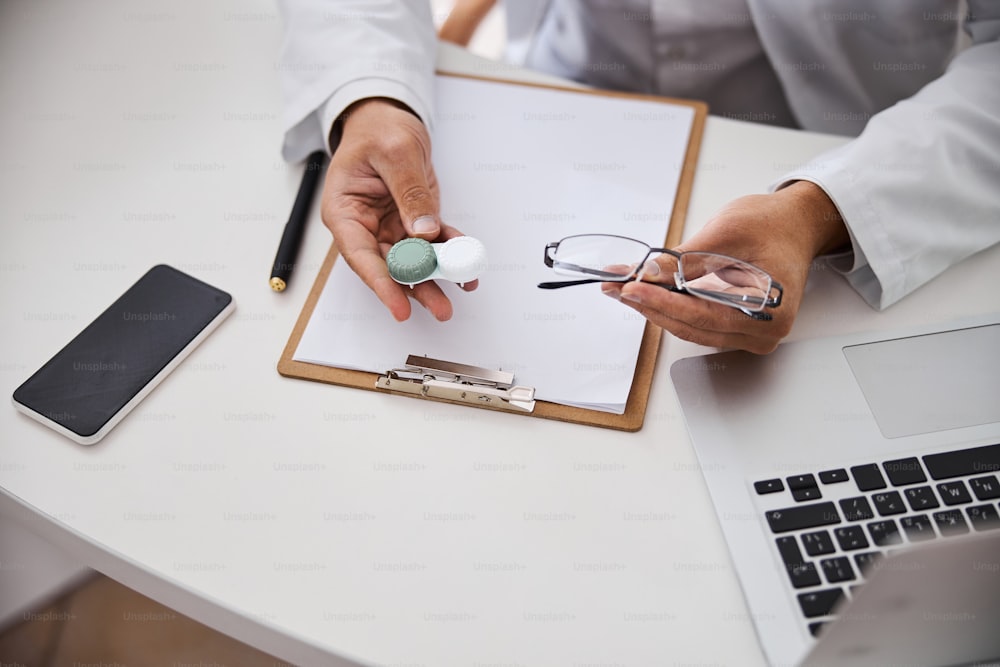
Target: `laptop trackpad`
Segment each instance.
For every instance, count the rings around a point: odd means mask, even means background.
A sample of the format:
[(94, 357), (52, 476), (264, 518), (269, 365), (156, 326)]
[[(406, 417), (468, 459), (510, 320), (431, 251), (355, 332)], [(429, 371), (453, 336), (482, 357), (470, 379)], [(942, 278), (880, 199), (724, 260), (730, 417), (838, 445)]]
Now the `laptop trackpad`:
[(843, 351), (883, 435), (892, 438), (978, 425), (1000, 421), (1000, 324), (991, 325), (844, 347)]

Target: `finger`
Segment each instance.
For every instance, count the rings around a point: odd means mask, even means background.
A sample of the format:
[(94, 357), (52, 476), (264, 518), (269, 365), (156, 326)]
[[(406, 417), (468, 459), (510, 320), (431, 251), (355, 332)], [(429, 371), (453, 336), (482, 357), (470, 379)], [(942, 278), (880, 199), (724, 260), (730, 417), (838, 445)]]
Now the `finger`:
[(641, 281), (649, 283), (667, 284), (673, 286), (675, 283), (675, 273), (677, 269), (677, 259), (667, 254), (663, 254), (655, 258), (646, 261), (641, 268)]
[(768, 354), (775, 351), (781, 339), (748, 336), (743, 334), (725, 334), (714, 332), (707, 332), (692, 328), (680, 322), (672, 321), (664, 329), (676, 337), (696, 344), (723, 349), (739, 349), (748, 351), (755, 354)]
[[(660, 312), (636, 302), (623, 299), (622, 303), (642, 314), (646, 319), (677, 337), (701, 345), (719, 348), (738, 348), (758, 354), (765, 354), (774, 350), (780, 341), (780, 337), (773, 337), (767, 329), (758, 333), (736, 332), (722, 332), (713, 330), (698, 328), (682, 320), (666, 317)], [(745, 318), (748, 322), (757, 323), (749, 318)]]
[(334, 239), (340, 253), (351, 268), (376, 295), (397, 321), (403, 321), (409, 318), (411, 311), (409, 300), (402, 286), (394, 281), (390, 276), (381, 251), (377, 243), (369, 231), (359, 224), (353, 223), (343, 223), (335, 226)]
[(441, 233), (441, 226), (439, 222), (438, 200), (431, 187), (429, 175), (425, 166), (423, 152), (417, 143), (413, 148), (404, 148), (405, 154), (399, 155), (400, 151), (394, 151), (395, 155), (391, 155), (376, 166), (398, 209), (401, 221), (407, 235), (432, 240), (436, 239)]
[(453, 311), (451, 302), (436, 283), (432, 281), (428, 281), (416, 285), (411, 289), (407, 289), (409, 295), (419, 303), (439, 321), (447, 321), (452, 317)]
[(727, 333), (713, 332), (696, 329), (682, 322), (674, 320), (666, 320), (662, 328), (676, 337), (686, 341), (705, 346), (723, 349), (741, 349), (757, 354), (767, 354), (773, 351), (781, 340), (775, 339), (751, 336), (739, 333)]
[(601, 289), (603, 294), (617, 300), (621, 300), (621, 293), (624, 283), (610, 282), (601, 283)]
[(755, 335), (762, 326), (772, 323), (756, 321), (737, 309), (720, 304), (710, 302), (688, 294), (673, 292), (656, 285), (639, 282), (631, 282), (622, 287), (620, 297), (621, 301), (641, 306), (657, 316), (657, 323), (663, 326), (659, 320), (671, 320), (679, 322), (696, 329), (721, 333), (751, 333)]
[(399, 322), (405, 321), (410, 317), (412, 310), (406, 292), (406, 288), (393, 280), (387, 273), (386, 275), (375, 278), (374, 283), (367, 283), (379, 299), (387, 308), (395, 320)]

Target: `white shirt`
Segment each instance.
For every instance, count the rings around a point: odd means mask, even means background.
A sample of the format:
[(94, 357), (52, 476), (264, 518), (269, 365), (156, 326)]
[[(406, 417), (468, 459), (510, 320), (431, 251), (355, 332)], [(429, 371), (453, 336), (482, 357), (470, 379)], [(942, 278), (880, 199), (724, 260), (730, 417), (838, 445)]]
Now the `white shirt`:
[[(885, 308), (957, 262), (1000, 241), (1000, 0), (969, 0), (967, 14), (956, 0), (608, 0), (506, 0), (510, 53), (525, 64), (593, 84), (708, 100), (712, 113), (859, 137), (848, 145), (824, 155), (785, 176), (775, 187), (794, 180), (809, 180), (822, 187), (838, 207), (851, 234), (853, 253), (833, 261), (865, 299), (877, 308)], [(284, 157), (294, 161), (325, 145), (333, 120), (352, 102), (371, 96), (390, 96), (408, 105), (430, 126), (433, 121), (433, 72), (435, 42), (429, 4), (420, 0), (280, 0), (288, 29), (280, 67), (286, 98)], [(960, 51), (960, 28), (970, 46)]]
[[(519, 35), (510, 56), (526, 66), (601, 88), (639, 92), (706, 101), (715, 115), (786, 126), (796, 126), (778, 79), (764, 51), (745, 0), (620, 0), (616, 2), (597, 0), (549, 0), (534, 33), (528, 40)], [(525, 0), (508, 0), (509, 12), (527, 4)]]

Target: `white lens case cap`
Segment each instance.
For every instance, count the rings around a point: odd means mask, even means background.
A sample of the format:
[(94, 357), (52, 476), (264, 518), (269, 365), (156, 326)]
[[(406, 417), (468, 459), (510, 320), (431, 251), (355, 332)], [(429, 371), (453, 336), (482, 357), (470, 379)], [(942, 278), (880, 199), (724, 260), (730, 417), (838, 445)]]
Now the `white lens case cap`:
[(438, 270), (444, 279), (461, 284), (475, 280), (485, 268), (487, 261), (485, 247), (479, 240), (468, 236), (462, 236), (451, 239), (443, 244), (432, 244), (435, 248), (438, 260)]

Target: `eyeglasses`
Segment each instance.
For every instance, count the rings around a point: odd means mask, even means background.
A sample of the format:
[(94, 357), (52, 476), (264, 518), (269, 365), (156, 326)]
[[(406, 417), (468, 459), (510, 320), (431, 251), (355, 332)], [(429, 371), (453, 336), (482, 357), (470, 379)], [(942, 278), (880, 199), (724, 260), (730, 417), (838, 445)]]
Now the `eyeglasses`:
[(752, 264), (729, 256), (707, 252), (679, 252), (665, 248), (654, 248), (638, 240), (614, 235), (586, 234), (566, 237), (560, 241), (546, 245), (544, 263), (561, 275), (594, 277), (558, 282), (543, 282), (537, 286), (545, 290), (599, 282), (628, 282), (664, 276), (673, 282), (647, 281), (675, 292), (684, 293), (735, 308), (753, 319), (767, 321), (773, 317), (763, 311), (767, 307), (780, 306), (783, 289), (767, 272)]

